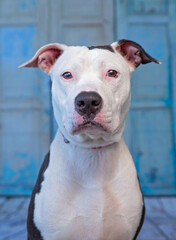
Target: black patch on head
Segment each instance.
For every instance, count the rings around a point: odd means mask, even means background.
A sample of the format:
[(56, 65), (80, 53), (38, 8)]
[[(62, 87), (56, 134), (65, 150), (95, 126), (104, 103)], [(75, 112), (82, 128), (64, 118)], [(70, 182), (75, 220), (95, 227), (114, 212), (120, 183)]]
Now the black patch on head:
[(43, 175), (49, 164), (50, 155), (50, 151), (45, 157), (44, 161), (39, 172), (38, 178), (33, 190), (29, 206), (28, 213), (27, 225), (28, 235), (28, 240), (43, 240), (43, 239), (39, 230), (36, 226), (34, 222), (34, 218), (35, 202), (35, 195), (40, 192), (41, 188), (41, 185), (44, 179)]
[(90, 50), (95, 49), (95, 48), (107, 50), (111, 52), (115, 52), (113, 48), (112, 49), (111, 45), (106, 45), (102, 46), (91, 46), (87, 48)]

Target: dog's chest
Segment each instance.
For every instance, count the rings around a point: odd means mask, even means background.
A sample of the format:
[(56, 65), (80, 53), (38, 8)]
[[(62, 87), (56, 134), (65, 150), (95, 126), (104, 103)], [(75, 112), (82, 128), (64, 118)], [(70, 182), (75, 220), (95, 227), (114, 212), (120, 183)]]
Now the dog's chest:
[[(143, 204), (142, 196), (133, 162), (129, 159), (124, 157), (124, 159), (121, 165), (119, 165), (111, 182), (104, 181), (103, 173), (97, 171), (99, 168), (92, 168), (82, 172), (82, 178), (84, 182), (74, 180), (73, 173), (78, 177), (78, 172), (75, 172), (82, 158), (86, 154), (79, 152), (79, 156), (74, 156), (75, 162), (71, 172), (69, 172), (69, 165), (64, 155), (58, 153), (51, 148), (50, 162), (48, 167), (45, 172), (40, 192), (35, 197), (34, 222), (36, 226), (39, 230), (44, 240), (107, 240), (131, 240), (134, 236), (140, 221)], [(88, 170), (91, 175), (93, 169), (95, 174), (89, 177)], [(108, 159), (105, 153), (103, 155), (106, 159)], [(85, 167), (86, 161), (85, 161), (83, 165)], [(111, 149), (111, 157), (113, 156)], [(107, 166), (103, 172), (107, 170)], [(88, 161), (91, 159), (85, 159)], [(111, 158), (111, 164), (113, 163)]]
[(45, 240), (51, 239), (53, 240), (66, 239), (79, 240), (94, 239), (123, 239), (121, 240), (128, 239), (130, 232), (128, 224), (128, 219), (123, 209), (123, 203), (119, 202), (115, 193), (110, 189), (100, 190), (94, 189), (96, 190), (85, 189), (75, 185), (70, 188), (61, 190), (59, 195), (50, 185), (50, 189), (46, 194), (41, 192), (36, 198), (36, 209), (34, 214), (36, 223), (40, 230)]
[(58, 179), (54, 176), (46, 178), (42, 185), (42, 188), (40, 193), (36, 195), (35, 200), (34, 222), (40, 231), (45, 240), (52, 240), (66, 239), (75, 240), (96, 240), (100, 239), (121, 240), (131, 240), (134, 235), (140, 220), (141, 203), (139, 205), (139, 198), (141, 202), (141, 198), (138, 190), (134, 193), (135, 199), (128, 195), (128, 198), (124, 197), (126, 190), (123, 193), (121, 189), (115, 188), (114, 185), (101, 189), (94, 189), (84, 188), (77, 183), (71, 182), (68, 181), (65, 185), (62, 181), (57, 185), (53, 185), (54, 181), (58, 183)]

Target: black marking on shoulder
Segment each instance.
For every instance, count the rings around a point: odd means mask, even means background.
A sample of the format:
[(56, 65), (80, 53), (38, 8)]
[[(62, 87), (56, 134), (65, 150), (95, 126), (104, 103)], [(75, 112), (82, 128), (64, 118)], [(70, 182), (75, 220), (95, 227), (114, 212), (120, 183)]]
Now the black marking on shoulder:
[[(141, 218), (137, 229), (134, 237), (133, 240), (136, 240), (139, 233), (142, 227), (144, 222), (145, 212), (145, 210), (144, 197), (142, 194), (143, 199), (143, 207), (141, 213)], [(140, 182), (138, 177), (139, 186), (141, 190), (141, 187)], [(142, 193), (142, 189), (141, 192)]]
[(89, 50), (96, 49), (96, 48), (100, 49), (109, 50), (107, 51), (115, 52), (111, 45), (105, 45), (103, 46), (92, 46), (88, 47)]
[(141, 229), (144, 222), (145, 212), (145, 205), (143, 205), (142, 214), (141, 215), (141, 219), (139, 225), (137, 229), (134, 237), (133, 240), (136, 240), (139, 233)]
[(48, 153), (45, 157), (44, 161), (40, 169), (38, 177), (35, 185), (33, 189), (31, 198), (28, 210), (27, 228), (28, 232), (28, 240), (43, 240), (43, 239), (40, 232), (37, 228), (34, 222), (34, 211), (35, 205), (34, 200), (35, 202), (35, 197), (36, 193), (39, 193), (41, 189), (41, 183), (42, 183), (44, 179), (43, 175), (49, 164), (50, 152), (48, 152)]

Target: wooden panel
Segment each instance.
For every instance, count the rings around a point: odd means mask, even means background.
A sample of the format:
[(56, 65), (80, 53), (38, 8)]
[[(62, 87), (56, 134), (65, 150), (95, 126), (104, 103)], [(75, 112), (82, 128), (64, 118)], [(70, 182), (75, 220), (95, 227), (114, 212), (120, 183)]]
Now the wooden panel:
[[(91, 0), (92, 1), (82, 0), (75, 0), (74, 3), (70, 0), (53, 0), (51, 3), (52, 14), (51, 19), (52, 17), (51, 26), (51, 32), (50, 41), (58, 41), (70, 45), (92, 45), (107, 44), (111, 43), (114, 39), (113, 24), (113, 0), (108, 1), (102, 0), (95, 1)], [(57, 22), (57, 28), (54, 27)], [(59, 11), (55, 11), (56, 8)]]
[(162, 65), (157, 65), (153, 63), (144, 66), (140, 66), (133, 74), (132, 79), (132, 100), (131, 109), (127, 121), (127, 127), (125, 131), (125, 137), (136, 164), (137, 169), (141, 180), (143, 192), (146, 194), (176, 194), (176, 136), (176, 95), (175, 93), (176, 71), (172, 61), (175, 62), (175, 56), (174, 52), (175, 46), (176, 18), (175, 7), (175, 1), (172, 0), (168, 1), (154, 0), (150, 1), (136, 0), (123, 0), (125, 1), (116, 0), (117, 12), (117, 37), (130, 39), (137, 42), (142, 45), (147, 52), (162, 62)]
[[(33, 24), (29, 26), (20, 27), (16, 26), (14, 27), (5, 26), (0, 28), (0, 38), (1, 60), (1, 64), (2, 70), (0, 74), (3, 80), (2, 85), (2, 90), (3, 96), (1, 96), (3, 99), (10, 98), (14, 101), (14, 98), (24, 99), (33, 97), (33, 92), (35, 91), (34, 86), (34, 82), (37, 82), (37, 77), (34, 71), (30, 71), (28, 75), (23, 71), (17, 70), (18, 63), (23, 62), (30, 58), (32, 54), (34, 36), (36, 35), (36, 28)], [(10, 66), (10, 71), (8, 70)]]
[(102, 17), (104, 5), (103, 7), (103, 1), (101, 0), (95, 0), (97, 1), (91, 0), (87, 1), (83, 0), (74, 0), (74, 4), (69, 0), (63, 0), (61, 1), (62, 17), (72, 20), (71, 21), (75, 18), (81, 17), (84, 19), (90, 20), (90, 16), (92, 18), (98, 19)]
[[(46, 31), (45, 27), (41, 25), (42, 19), (42, 14), (46, 13), (40, 1), (21, 0), (9, 1), (2, 0), (0, 3), (0, 10), (3, 14), (0, 15), (0, 61), (1, 65), (0, 78), (0, 109), (1, 113), (0, 118), (0, 194), (10, 195), (13, 194), (30, 194), (36, 179), (40, 164), (49, 148), (50, 138), (50, 97), (49, 90), (50, 90), (48, 78), (42, 74), (40, 70), (32, 69), (17, 69), (19, 65), (31, 58), (42, 42), (46, 42)], [(37, 14), (40, 9), (44, 11)]]
[(135, 15), (163, 15), (168, 14), (168, 7), (167, 0), (146, 0), (128, 0), (127, 3), (127, 8), (128, 14)]
[[(93, 42), (93, 38), (97, 43), (96, 38), (98, 41), (97, 37), (98, 35), (98, 38), (103, 39), (105, 38), (104, 34), (104, 28), (101, 24), (93, 25), (87, 25), (85, 24), (81, 26), (81, 23), (78, 27), (78, 25), (72, 26), (74, 25), (64, 25), (62, 33), (63, 33), (63, 37), (64, 38), (68, 45), (77, 45), (79, 40), (79, 45), (86, 45), (89, 43)], [(76, 36), (75, 35), (76, 32)], [(73, 37), (74, 35), (75, 37)]]
[(150, 193), (160, 193), (160, 191), (164, 193), (171, 192), (169, 193), (174, 194), (175, 182), (174, 168), (175, 163), (173, 147), (173, 141), (171, 133), (171, 125), (172, 121), (170, 111), (169, 109), (152, 109), (147, 111), (143, 110), (133, 110), (132, 115), (135, 120), (133, 123), (133, 132), (132, 132), (134, 155), (136, 166), (140, 174), (140, 178), (142, 186), (144, 191), (150, 188)]
[(22, 19), (33, 16), (34, 18), (32, 19), (36, 18), (37, 8), (36, 9), (37, 1), (35, 0), (30, 0), (32, 1), (26, 0), (16, 0), (12, 2), (11, 0), (1, 0), (0, 17), (0, 21), (4, 21), (3, 22), (6, 20), (10, 21), (10, 20), (22, 17)]
[(153, 63), (141, 66), (134, 72), (132, 79), (132, 86), (133, 100), (144, 100), (142, 99), (149, 100), (166, 99), (170, 98), (170, 90), (169, 67), (169, 44), (167, 34), (168, 28), (166, 24), (161, 24), (158, 26), (150, 24), (134, 23), (129, 23), (129, 30), (128, 35), (129, 39), (132, 39), (142, 45), (147, 52), (162, 62), (162, 66)]

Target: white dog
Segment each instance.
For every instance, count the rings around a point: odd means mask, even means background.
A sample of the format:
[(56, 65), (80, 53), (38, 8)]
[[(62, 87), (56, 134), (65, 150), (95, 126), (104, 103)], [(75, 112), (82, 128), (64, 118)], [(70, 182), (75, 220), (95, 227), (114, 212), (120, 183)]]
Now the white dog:
[(121, 40), (108, 46), (86, 47), (69, 47), (58, 43), (46, 45), (40, 49), (31, 60), (19, 67), (39, 67), (50, 75), (52, 80), (52, 100), (55, 116), (59, 129), (42, 166), (32, 194), (28, 215), (28, 240), (129, 240), (136, 239), (144, 219), (144, 202), (133, 160), (123, 139), (122, 134), (124, 129), (126, 116), (129, 109), (131, 96), (130, 81), (131, 74), (138, 65), (151, 62), (160, 63), (145, 52), (141, 46), (134, 42), (127, 40)]

